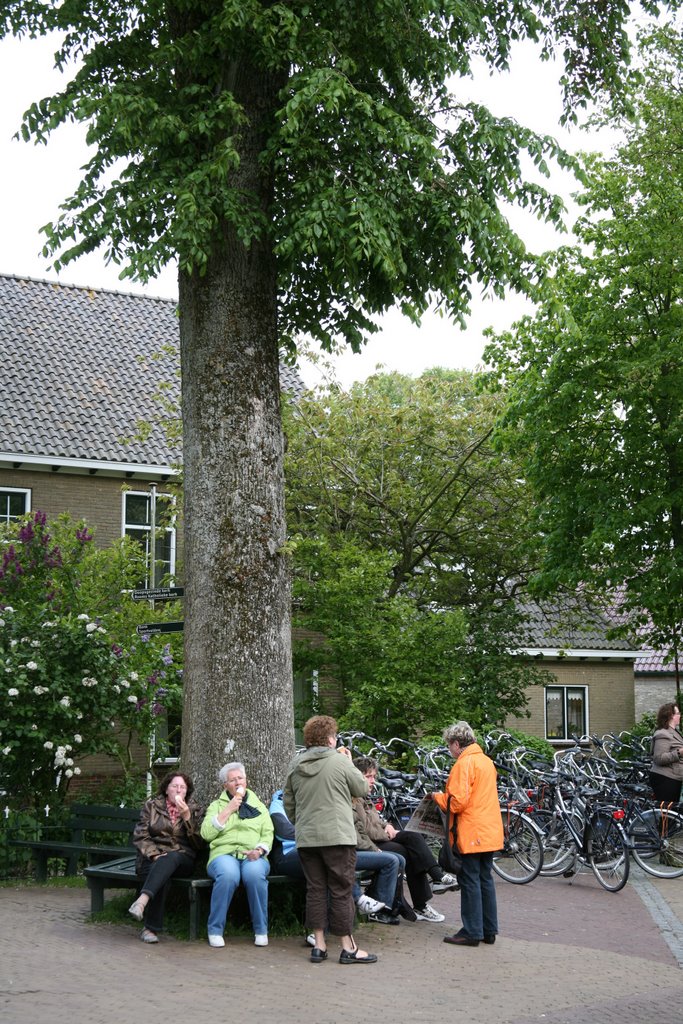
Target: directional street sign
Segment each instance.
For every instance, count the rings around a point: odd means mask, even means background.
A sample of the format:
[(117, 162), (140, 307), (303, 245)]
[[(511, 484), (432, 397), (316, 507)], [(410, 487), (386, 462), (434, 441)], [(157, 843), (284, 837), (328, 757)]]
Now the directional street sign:
[(184, 594), (184, 587), (157, 587), (159, 588), (141, 589), (132, 590), (131, 596), (134, 601), (151, 600), (172, 600), (181, 598)]
[(165, 633), (179, 632), (184, 630), (184, 622), (157, 622), (155, 623), (137, 625), (136, 630), (138, 635), (153, 635)]

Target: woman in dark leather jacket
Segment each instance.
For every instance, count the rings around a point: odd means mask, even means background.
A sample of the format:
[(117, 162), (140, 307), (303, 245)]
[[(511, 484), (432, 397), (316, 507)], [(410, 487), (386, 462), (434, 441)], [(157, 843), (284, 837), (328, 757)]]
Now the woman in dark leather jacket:
[(204, 810), (192, 800), (194, 785), (188, 775), (173, 771), (160, 782), (158, 794), (145, 802), (133, 835), (133, 841), (138, 850), (136, 872), (141, 883), (139, 895), (129, 909), (129, 913), (138, 921), (145, 921), (140, 939), (147, 943), (158, 943), (157, 933), (162, 929), (165, 901), (172, 875), (188, 875), (192, 872), (197, 854), (203, 843), (200, 832)]

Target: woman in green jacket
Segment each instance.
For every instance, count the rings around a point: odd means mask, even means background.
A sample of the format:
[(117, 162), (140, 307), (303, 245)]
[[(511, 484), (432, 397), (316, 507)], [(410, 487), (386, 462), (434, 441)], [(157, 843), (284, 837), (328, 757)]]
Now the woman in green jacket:
[(307, 748), (291, 762), (284, 789), (284, 806), (289, 819), (296, 827), (296, 846), (307, 883), (306, 902), (306, 928), (314, 933), (315, 945), (310, 955), (311, 963), (322, 964), (328, 957), (325, 935), (327, 930), (340, 937), (342, 949), (339, 960), (341, 964), (376, 963), (377, 957), (357, 947), (352, 935), (355, 907), (352, 894), (356, 859), (356, 834), (351, 801), (354, 796), (366, 796), (369, 785), (353, 764), (349, 750), (336, 750), (337, 722), (329, 716), (314, 716), (304, 725), (304, 742)]
[(223, 935), (228, 909), (235, 892), (241, 881), (246, 890), (257, 946), (266, 946), (268, 942), (268, 856), (273, 840), (273, 825), (267, 809), (248, 787), (244, 764), (232, 761), (221, 768), (218, 779), (226, 791), (209, 806), (201, 828), (201, 836), (211, 845), (207, 873), (214, 881), (208, 925), (208, 942), (213, 947), (224, 947)]

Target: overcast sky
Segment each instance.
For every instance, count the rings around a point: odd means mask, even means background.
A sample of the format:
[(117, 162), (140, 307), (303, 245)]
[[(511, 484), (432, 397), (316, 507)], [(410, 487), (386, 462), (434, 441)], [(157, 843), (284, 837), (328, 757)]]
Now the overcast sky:
[[(71, 124), (60, 129), (46, 147), (11, 139), (30, 103), (59, 89), (62, 79), (52, 68), (52, 46), (47, 40), (0, 40), (0, 169), (0, 273), (54, 280), (58, 277), (40, 253), (43, 242), (38, 228), (56, 216), (59, 204), (79, 182), (79, 168), (86, 159), (83, 128)], [(416, 375), (432, 365), (473, 368), (479, 361), (484, 343), (482, 332), (489, 324), (503, 330), (526, 309), (521, 299), (511, 296), (504, 301), (482, 301), (475, 295), (473, 313), (464, 332), (437, 315), (427, 315), (418, 329), (395, 311), (382, 319), (383, 332), (373, 338), (361, 355), (345, 354), (335, 360), (337, 376), (344, 385), (368, 375), (378, 365)], [(561, 105), (557, 82), (560, 72), (557, 64), (540, 62), (530, 43), (516, 47), (511, 73), (490, 77), (485, 70), (463, 86), (470, 98), (485, 102), (498, 115), (509, 115), (539, 132), (553, 134), (571, 150), (601, 148), (599, 141), (575, 129), (570, 134), (558, 127)], [(125, 291), (143, 291), (152, 295), (177, 298), (175, 268), (169, 268), (155, 281), (145, 287), (118, 280), (119, 268), (105, 265), (97, 253), (80, 260), (62, 272), (58, 279), (66, 283)], [(540, 251), (567, 240), (523, 213), (512, 211), (511, 220), (531, 250)], [(570, 176), (558, 171), (553, 174), (552, 187), (567, 200), (577, 186)]]

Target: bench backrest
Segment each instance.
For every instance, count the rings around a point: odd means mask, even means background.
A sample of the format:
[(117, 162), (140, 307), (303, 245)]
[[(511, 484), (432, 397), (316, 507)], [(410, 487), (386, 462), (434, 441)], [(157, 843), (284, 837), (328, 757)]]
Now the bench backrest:
[(70, 809), (70, 815), (69, 824), (74, 842), (82, 842), (84, 832), (112, 833), (122, 833), (130, 838), (140, 816), (140, 809), (103, 805), (73, 804)]

